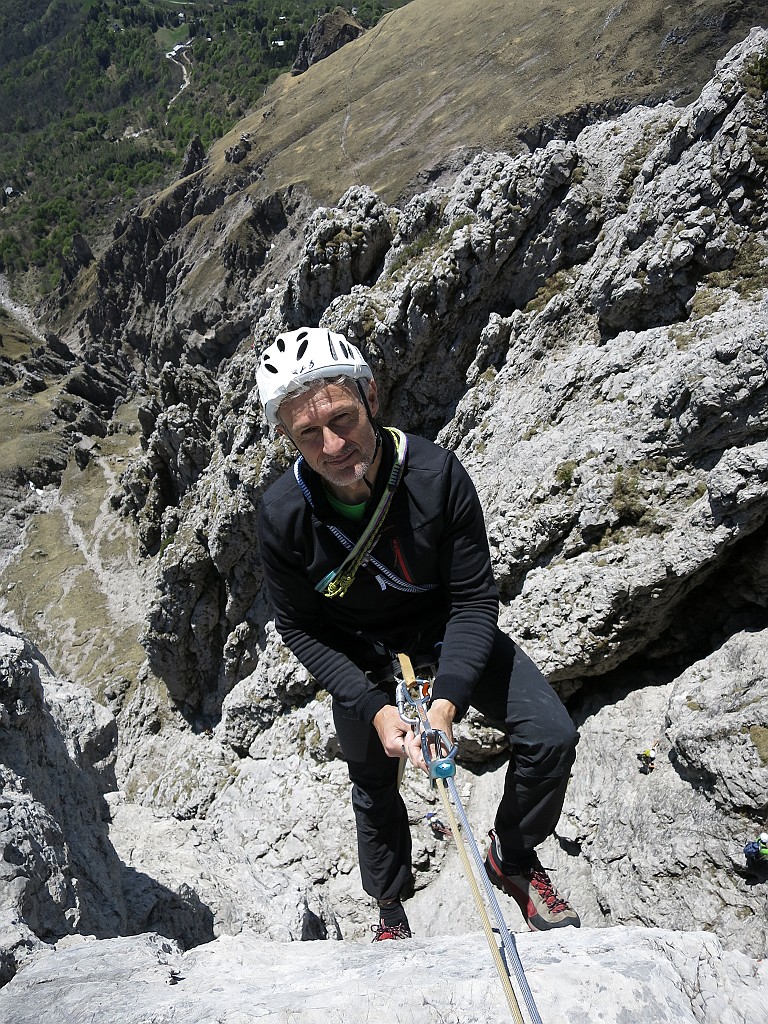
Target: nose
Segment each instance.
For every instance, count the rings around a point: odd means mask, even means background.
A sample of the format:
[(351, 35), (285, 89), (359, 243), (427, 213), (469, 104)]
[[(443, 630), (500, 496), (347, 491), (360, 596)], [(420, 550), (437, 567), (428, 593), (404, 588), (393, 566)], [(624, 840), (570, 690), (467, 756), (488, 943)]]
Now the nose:
[(344, 438), (337, 433), (329, 426), (323, 427), (323, 453), (332, 457), (340, 453), (345, 444)]

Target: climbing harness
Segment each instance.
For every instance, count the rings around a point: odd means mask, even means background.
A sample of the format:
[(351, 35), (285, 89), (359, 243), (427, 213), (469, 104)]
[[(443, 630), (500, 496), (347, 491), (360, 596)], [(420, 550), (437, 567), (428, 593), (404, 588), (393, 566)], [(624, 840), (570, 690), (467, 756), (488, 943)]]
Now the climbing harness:
[[(401, 719), (420, 732), (422, 752), (433, 786), (438, 789), (463, 866), (510, 1009), (517, 1024), (525, 1024), (509, 971), (510, 963), (532, 1024), (543, 1024), (527, 981), (514, 939), (508, 929), (495, 893), (486, 873), (482, 856), (475, 840), (455, 783), (455, 759), (457, 745), (450, 746), (445, 733), (430, 726), (426, 708), (429, 698), (429, 681), (416, 679), (411, 662), (407, 655), (398, 654), (402, 675), (396, 691), (396, 700)], [(486, 909), (486, 903), (491, 910), (501, 942), (501, 950)], [(478, 883), (478, 877), (485, 895), (485, 904)], [(474, 861), (476, 873), (472, 869), (470, 853)]]
[(387, 485), (372, 516), (361, 536), (341, 565), (330, 572), (315, 586), (315, 590), (330, 598), (343, 597), (351, 585), (359, 568), (364, 562), (375, 543), (402, 475), (407, 453), (407, 437), (396, 428), (385, 427), (395, 441), (396, 455)]

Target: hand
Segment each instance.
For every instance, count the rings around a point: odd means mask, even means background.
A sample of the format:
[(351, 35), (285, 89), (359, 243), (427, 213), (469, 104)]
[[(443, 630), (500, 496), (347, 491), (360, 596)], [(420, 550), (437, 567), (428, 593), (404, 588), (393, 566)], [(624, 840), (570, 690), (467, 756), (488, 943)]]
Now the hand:
[[(432, 703), (428, 713), (429, 722), (431, 727), (434, 731), (444, 733), (447, 739), (449, 748), (453, 745), (453, 723), (456, 713), (456, 706), (450, 701), (443, 699), (438, 699)], [(429, 775), (429, 769), (424, 759), (420, 735), (413, 735), (413, 744), (406, 744), (406, 748), (409, 758), (414, 765)], [(434, 745), (430, 743), (430, 757), (432, 758), (444, 756), (448, 751), (444, 750), (435, 750)]]
[(439, 699), (434, 701), (430, 707), (428, 714), (430, 724), (434, 730), (444, 732), (448, 739), (449, 745), (453, 745), (453, 724), (456, 713), (456, 707), (451, 701), (444, 699)]
[(413, 733), (409, 725), (401, 719), (397, 708), (393, 705), (386, 705), (377, 712), (372, 723), (377, 732), (385, 752), (388, 756), (400, 758), (406, 755), (408, 742), (413, 739)]

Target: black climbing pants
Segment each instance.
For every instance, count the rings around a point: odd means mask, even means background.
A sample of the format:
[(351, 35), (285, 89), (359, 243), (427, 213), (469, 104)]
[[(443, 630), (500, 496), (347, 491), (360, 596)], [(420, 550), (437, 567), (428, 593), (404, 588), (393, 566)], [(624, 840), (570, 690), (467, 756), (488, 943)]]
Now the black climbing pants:
[[(560, 699), (529, 657), (499, 629), (485, 670), (473, 694), (471, 705), (508, 732), (511, 751), (504, 789), (494, 823), (506, 861), (528, 853), (553, 832), (562, 809), (569, 774), (574, 760), (578, 734)], [(356, 820), (359, 858), (363, 890), (381, 901), (405, 895), (411, 886), (411, 840), (407, 812), (397, 786), (399, 759), (386, 756), (373, 726), (347, 715), (344, 709), (334, 704), (334, 723), (352, 784), (352, 801)]]

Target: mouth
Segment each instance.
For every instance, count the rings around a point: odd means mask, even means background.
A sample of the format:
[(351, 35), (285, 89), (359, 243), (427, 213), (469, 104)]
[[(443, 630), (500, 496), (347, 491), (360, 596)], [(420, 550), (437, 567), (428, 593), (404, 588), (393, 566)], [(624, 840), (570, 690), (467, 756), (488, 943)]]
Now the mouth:
[(341, 455), (332, 459), (326, 459), (324, 463), (325, 466), (337, 468), (347, 463), (352, 459), (356, 457), (358, 453), (356, 449), (351, 449)]

